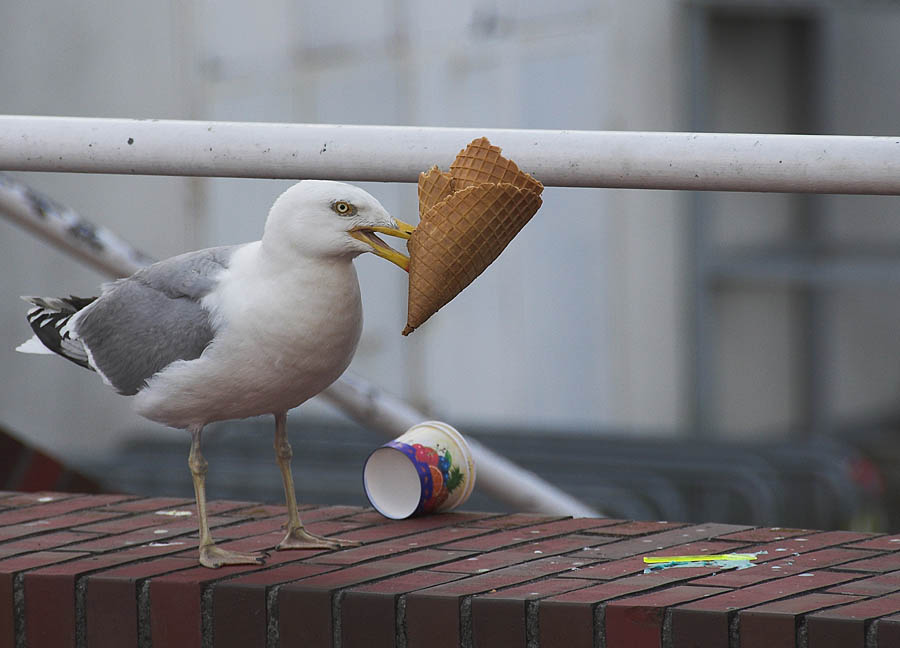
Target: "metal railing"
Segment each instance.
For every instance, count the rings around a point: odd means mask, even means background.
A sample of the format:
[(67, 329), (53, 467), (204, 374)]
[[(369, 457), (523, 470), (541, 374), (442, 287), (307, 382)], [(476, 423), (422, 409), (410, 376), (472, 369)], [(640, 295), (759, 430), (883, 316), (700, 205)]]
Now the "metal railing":
[(503, 148), (505, 154), (549, 186), (660, 189), (871, 194), (900, 194), (900, 137), (600, 131), (565, 131), (154, 120), (60, 117), (0, 116), (0, 169), (6, 170), (302, 179), (307, 178), (365, 181), (416, 182), (419, 173), (434, 164), (446, 167), (461, 148), (472, 139), (484, 135)]

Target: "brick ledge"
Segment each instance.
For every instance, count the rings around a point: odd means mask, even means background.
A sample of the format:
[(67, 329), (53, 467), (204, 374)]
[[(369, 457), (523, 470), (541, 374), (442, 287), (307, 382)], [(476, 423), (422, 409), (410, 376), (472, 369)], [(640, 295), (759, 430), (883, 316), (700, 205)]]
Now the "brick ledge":
[[(810, 648), (900, 646), (900, 536), (848, 532), (749, 527), (716, 523), (690, 524), (465, 512), (392, 522), (367, 509), (339, 506), (302, 508), (302, 518), (312, 531), (359, 540), (363, 546), (339, 551), (271, 552), (265, 566), (234, 566), (211, 571), (196, 565), (196, 520), (191, 500), (112, 495), (1, 492), (0, 497), (0, 647), (115, 646), (370, 646), (532, 646), (553, 647), (729, 646), (774, 648), (797, 645), (798, 639)], [(214, 537), (224, 546), (241, 550), (271, 549), (280, 539), (285, 508), (249, 502), (213, 501), (209, 506)], [(757, 566), (736, 572), (709, 567), (672, 568), (644, 575), (643, 554), (760, 552)]]

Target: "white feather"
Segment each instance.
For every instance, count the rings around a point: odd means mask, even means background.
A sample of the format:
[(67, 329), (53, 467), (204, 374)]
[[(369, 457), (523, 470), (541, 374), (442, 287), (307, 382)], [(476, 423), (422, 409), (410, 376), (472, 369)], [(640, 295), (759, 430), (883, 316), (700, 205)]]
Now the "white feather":
[(37, 336), (35, 335), (15, 348), (15, 350), (19, 352), (33, 354), (39, 354), (56, 355), (53, 351), (44, 346)]

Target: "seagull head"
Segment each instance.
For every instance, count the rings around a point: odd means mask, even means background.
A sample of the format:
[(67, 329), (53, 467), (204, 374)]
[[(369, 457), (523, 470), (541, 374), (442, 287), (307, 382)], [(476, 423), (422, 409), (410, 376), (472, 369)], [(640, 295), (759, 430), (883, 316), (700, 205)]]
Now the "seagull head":
[(270, 246), (288, 246), (304, 255), (321, 257), (336, 256), (354, 257), (366, 252), (371, 252), (394, 263), (408, 271), (409, 260), (407, 256), (392, 248), (379, 237), (378, 233), (408, 239), (414, 228), (393, 218), (377, 200), (367, 192), (355, 186), (334, 181), (304, 180), (285, 191), (273, 204), (266, 223), (263, 244)]

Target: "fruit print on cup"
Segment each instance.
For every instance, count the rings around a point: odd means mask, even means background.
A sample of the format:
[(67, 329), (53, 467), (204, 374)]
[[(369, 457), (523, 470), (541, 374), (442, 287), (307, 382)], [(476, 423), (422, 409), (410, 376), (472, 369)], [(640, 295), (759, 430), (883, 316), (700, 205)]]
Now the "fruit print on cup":
[(386, 517), (400, 519), (411, 516), (451, 510), (465, 502), (473, 491), (475, 476), (475, 468), (470, 449), (458, 431), (443, 422), (430, 421), (413, 426), (399, 438), (375, 450), (368, 459), (364, 471), (364, 486), (368, 497), (373, 506)]

